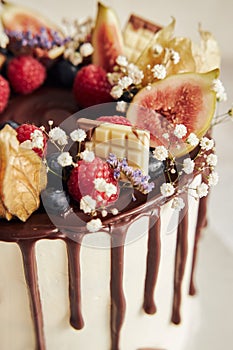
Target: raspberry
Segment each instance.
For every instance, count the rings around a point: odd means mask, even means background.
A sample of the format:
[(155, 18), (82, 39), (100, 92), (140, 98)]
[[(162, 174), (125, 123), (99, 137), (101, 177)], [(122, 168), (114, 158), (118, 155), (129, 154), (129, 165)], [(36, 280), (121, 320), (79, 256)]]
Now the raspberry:
[(4, 110), (8, 103), (9, 98), (10, 94), (10, 89), (8, 81), (6, 80), (0, 75), (0, 113)]
[[(31, 137), (35, 130), (41, 131), (39, 128), (34, 125), (30, 124), (22, 124), (16, 129), (17, 133), (17, 138), (20, 143), (22, 143), (28, 140), (32, 140), (32, 138)], [(41, 158), (45, 153), (46, 149), (47, 141), (45, 134), (43, 132), (43, 146), (42, 148), (38, 148), (36, 147), (32, 148), (34, 152), (36, 152)]]
[(23, 94), (28, 94), (32, 92), (42, 85), (46, 78), (46, 70), (44, 66), (37, 60), (30, 56), (20, 56), (12, 59), (9, 64), (7, 70), (7, 74), (10, 82), (15, 92)]
[(79, 70), (75, 78), (73, 88), (74, 95), (76, 100), (81, 107), (84, 108), (94, 105), (113, 101), (110, 94), (111, 86), (107, 79), (106, 71), (101, 67), (91, 64), (89, 65), (84, 67)]
[(124, 125), (128, 126), (132, 126), (131, 122), (125, 117), (124, 116), (120, 116), (116, 115), (117, 116), (102, 116), (96, 119), (99, 121), (100, 121), (116, 124)]
[[(68, 182), (68, 189), (70, 194), (76, 201), (80, 201), (81, 197), (88, 195), (95, 199), (98, 206), (104, 206), (108, 204), (112, 203), (117, 200), (119, 193), (119, 188), (118, 181), (114, 177), (113, 169), (109, 165), (108, 163), (104, 161), (97, 157), (91, 162), (88, 162), (84, 160), (80, 160), (77, 167), (74, 168), (71, 173)], [(116, 194), (112, 194), (109, 198), (105, 192), (101, 192), (95, 189), (94, 180), (98, 178), (102, 178), (108, 183), (115, 185), (117, 188)]]

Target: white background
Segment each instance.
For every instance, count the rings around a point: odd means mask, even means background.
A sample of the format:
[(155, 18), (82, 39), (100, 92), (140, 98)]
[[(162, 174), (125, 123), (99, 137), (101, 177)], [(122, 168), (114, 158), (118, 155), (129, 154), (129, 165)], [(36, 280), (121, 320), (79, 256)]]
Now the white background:
[[(220, 183), (212, 192), (210, 197), (209, 226), (205, 233), (200, 249), (198, 276), (202, 314), (202, 320), (201, 327), (194, 338), (190, 338), (190, 343), (187, 350), (202, 350), (233, 349), (233, 259), (232, 255), (233, 249), (233, 168), (232, 164), (233, 156), (233, 121), (215, 128), (214, 134), (217, 142), (217, 152), (219, 156), (218, 170), (220, 175)], [(222, 54), (222, 64), (221, 77), (228, 94), (228, 102), (220, 106), (220, 111), (228, 110), (232, 105), (233, 97), (233, 0), (159, 0), (155, 1), (151, 0), (106, 0), (105, 4), (113, 6), (117, 12), (123, 27), (130, 13), (134, 12), (159, 24), (164, 25), (169, 24), (172, 15), (177, 19), (177, 35), (191, 36), (194, 40), (198, 40), (197, 30), (199, 21), (202, 25), (202, 28), (211, 31), (219, 42)], [(14, 0), (14, 2), (33, 7), (46, 15), (59, 24), (62, 18), (66, 17), (72, 19), (85, 17), (88, 15), (95, 16), (97, 5), (95, 0), (68, 0), (64, 1), (50, 0)]]

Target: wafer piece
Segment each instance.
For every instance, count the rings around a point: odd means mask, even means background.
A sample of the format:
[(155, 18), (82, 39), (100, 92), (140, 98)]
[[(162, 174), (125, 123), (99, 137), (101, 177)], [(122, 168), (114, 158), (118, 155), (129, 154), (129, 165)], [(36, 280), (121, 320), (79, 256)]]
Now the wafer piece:
[(130, 126), (108, 123), (101, 123), (83, 118), (78, 120), (78, 126), (84, 128), (88, 136), (88, 140), (85, 145), (87, 149), (94, 151), (96, 156), (106, 159), (109, 155), (111, 153), (115, 154), (119, 159), (127, 158), (129, 165), (135, 168), (140, 168), (146, 175), (148, 172), (149, 155), (150, 135), (148, 131), (137, 129)]
[(131, 15), (126, 25), (123, 35), (125, 47), (125, 54), (130, 62), (136, 63), (137, 60), (142, 52), (148, 45), (150, 41), (153, 37), (155, 33), (161, 29), (161, 27), (142, 18), (135, 15)]

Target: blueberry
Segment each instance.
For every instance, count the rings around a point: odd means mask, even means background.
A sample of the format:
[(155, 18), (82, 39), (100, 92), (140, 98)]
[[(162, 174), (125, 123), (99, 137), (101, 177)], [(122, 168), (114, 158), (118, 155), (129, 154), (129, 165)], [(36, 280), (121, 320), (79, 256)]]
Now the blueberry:
[(46, 158), (48, 170), (47, 177), (48, 181), (48, 185), (52, 187), (60, 190), (66, 187), (66, 181), (69, 176), (70, 172), (73, 167), (71, 166), (63, 167), (58, 163), (57, 159), (60, 154), (60, 152), (56, 152), (51, 154)]
[(47, 180), (48, 178), (48, 185), (53, 187), (54, 188), (59, 189), (63, 189), (63, 178), (62, 180), (63, 174), (63, 169), (61, 165), (57, 162), (57, 159), (60, 154), (59, 152), (49, 155), (46, 159), (48, 168)]
[(10, 120), (0, 123), (0, 130), (4, 128), (5, 125), (9, 125), (14, 129), (15, 129), (20, 125), (16, 122), (11, 120)]
[(64, 59), (62, 59), (59, 61), (50, 69), (49, 74), (52, 80), (56, 82), (58, 84), (66, 88), (71, 88), (73, 85), (74, 79), (79, 69), (79, 66), (75, 66), (70, 62)]
[(52, 187), (49, 187), (42, 192), (41, 195), (43, 203), (45, 209), (48, 213), (61, 215), (68, 211), (70, 207), (68, 195), (62, 190), (60, 189), (56, 189)]
[(162, 161), (160, 161), (153, 157), (152, 151), (151, 153), (150, 151), (149, 158), (149, 170), (148, 168), (149, 175), (151, 178), (153, 180), (157, 178), (163, 173), (164, 169), (164, 165)]

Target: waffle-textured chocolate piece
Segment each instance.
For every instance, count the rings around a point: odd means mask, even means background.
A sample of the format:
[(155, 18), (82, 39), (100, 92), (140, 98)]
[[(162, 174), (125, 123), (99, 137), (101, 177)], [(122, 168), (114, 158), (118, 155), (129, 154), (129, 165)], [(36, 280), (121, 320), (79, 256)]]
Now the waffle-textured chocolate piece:
[(123, 35), (125, 47), (125, 54), (130, 62), (136, 63), (136, 62), (140, 55), (143, 51), (148, 45), (152, 39), (155, 33), (159, 31), (161, 28), (160, 26), (155, 24), (135, 15), (131, 15), (126, 25)]
[(115, 154), (119, 159), (127, 158), (129, 165), (135, 168), (140, 168), (146, 175), (148, 172), (149, 156), (150, 136), (149, 132), (144, 130), (138, 129), (134, 127), (109, 123), (101, 123), (83, 118), (78, 120), (78, 126), (84, 128), (86, 131), (88, 136), (88, 140), (85, 144), (86, 148), (95, 152), (96, 156), (106, 159), (109, 155), (111, 153)]

